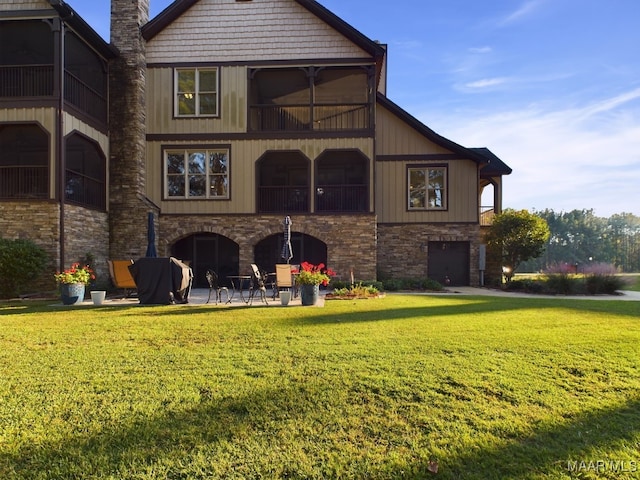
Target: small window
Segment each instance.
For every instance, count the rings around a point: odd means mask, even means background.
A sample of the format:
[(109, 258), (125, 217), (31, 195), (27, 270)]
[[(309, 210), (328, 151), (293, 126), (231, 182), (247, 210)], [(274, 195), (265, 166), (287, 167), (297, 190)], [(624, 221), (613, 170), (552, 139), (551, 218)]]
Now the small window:
[(214, 116), (218, 116), (218, 95), (219, 85), (217, 68), (196, 68), (192, 69), (175, 69), (175, 107), (174, 111), (176, 117), (191, 117)]
[(166, 197), (171, 198), (204, 199), (229, 199), (229, 151), (225, 149), (189, 149), (187, 150), (166, 150), (165, 155), (166, 181)]
[(446, 209), (446, 167), (420, 167), (420, 168), (408, 168), (408, 210), (441, 210)]

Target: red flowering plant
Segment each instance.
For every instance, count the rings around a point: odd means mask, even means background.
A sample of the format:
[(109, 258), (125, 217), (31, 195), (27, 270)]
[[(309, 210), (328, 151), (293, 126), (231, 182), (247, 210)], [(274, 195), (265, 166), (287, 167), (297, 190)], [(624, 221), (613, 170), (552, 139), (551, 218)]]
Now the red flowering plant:
[(316, 265), (306, 262), (302, 262), (298, 271), (293, 271), (296, 276), (296, 283), (303, 285), (321, 285), (326, 286), (330, 283), (330, 278), (336, 274), (334, 271), (329, 268), (325, 268), (323, 263)]
[(57, 272), (54, 276), (57, 283), (64, 284), (75, 284), (79, 283), (87, 285), (91, 280), (95, 280), (95, 272), (87, 265), (82, 266), (77, 262), (71, 265), (71, 267), (61, 272)]

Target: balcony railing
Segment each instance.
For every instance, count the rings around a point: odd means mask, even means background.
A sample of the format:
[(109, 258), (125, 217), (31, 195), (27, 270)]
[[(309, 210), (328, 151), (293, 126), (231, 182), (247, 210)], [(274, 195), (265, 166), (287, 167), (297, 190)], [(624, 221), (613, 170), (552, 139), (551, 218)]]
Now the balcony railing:
[(105, 209), (106, 197), (105, 183), (96, 179), (82, 175), (76, 172), (67, 171), (65, 186), (65, 199), (70, 202), (85, 206), (101, 209)]
[[(14, 98), (19, 97), (51, 97), (54, 93), (54, 65), (26, 65), (24, 66), (0, 66), (0, 97)], [(107, 98), (89, 86), (70, 72), (66, 71), (65, 78), (64, 99), (72, 105), (88, 115), (102, 122), (107, 122)]]
[(27, 65), (25, 66), (0, 66), (0, 97), (32, 97), (53, 96), (54, 65)]
[(495, 211), (493, 206), (480, 206), (480, 226), (488, 226), (492, 225), (494, 216), (495, 216)]
[(309, 212), (309, 189), (305, 186), (264, 186), (259, 188), (258, 199), (258, 211), (262, 213)]
[(8, 166), (6, 167), (0, 167), (0, 198), (4, 199), (37, 198), (48, 198), (48, 168), (45, 166)]
[(321, 212), (366, 212), (368, 209), (367, 185), (341, 185), (337, 186), (333, 186), (320, 186), (316, 188), (316, 211)]
[(368, 104), (318, 105), (311, 106), (307, 104), (303, 105), (250, 105), (250, 129), (254, 131), (307, 131), (311, 130), (322, 131), (349, 130), (360, 130), (370, 128), (370, 109)]
[(64, 96), (66, 101), (73, 105), (81, 111), (86, 113), (92, 117), (103, 122), (107, 120), (107, 98), (91, 88), (74, 75), (67, 71), (65, 74), (65, 91)]

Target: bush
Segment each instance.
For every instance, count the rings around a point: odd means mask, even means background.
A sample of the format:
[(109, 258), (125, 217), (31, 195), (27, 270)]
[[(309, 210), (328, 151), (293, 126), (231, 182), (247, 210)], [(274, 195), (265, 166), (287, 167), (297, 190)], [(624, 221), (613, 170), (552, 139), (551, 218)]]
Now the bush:
[[(332, 279), (329, 285), (333, 290), (337, 290), (348, 289), (352, 288), (351, 282), (342, 280), (334, 280)], [(359, 281), (356, 285), (367, 287), (372, 287), (380, 291), (384, 290), (383, 282), (370, 280), (368, 281)]]
[(14, 240), (0, 239), (0, 298), (10, 298), (15, 297), (26, 292), (28, 288), (32, 285), (33, 281), (43, 273), (47, 264), (47, 256), (46, 252), (31, 241), (18, 239)]
[(540, 280), (532, 279), (526, 278), (528, 279), (519, 279), (513, 280), (505, 285), (505, 289), (508, 291), (512, 291), (532, 293), (543, 293), (545, 290), (545, 282)]
[(545, 283), (546, 290), (550, 293), (555, 294), (562, 294), (566, 295), (580, 293), (582, 289), (582, 279), (574, 275), (572, 275), (557, 273), (559, 274), (551, 274), (546, 276)]
[(387, 279), (382, 282), (383, 289), (386, 291), (413, 290), (443, 291), (443, 286), (437, 281), (427, 278), (412, 278), (410, 279)]

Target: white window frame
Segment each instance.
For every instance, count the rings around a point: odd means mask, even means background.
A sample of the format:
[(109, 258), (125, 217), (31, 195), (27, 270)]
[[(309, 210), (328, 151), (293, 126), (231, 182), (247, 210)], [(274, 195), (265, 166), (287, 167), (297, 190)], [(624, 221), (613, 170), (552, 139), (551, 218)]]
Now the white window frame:
[[(174, 68), (174, 93), (173, 97), (174, 107), (174, 117), (179, 118), (218, 117), (220, 108), (220, 69), (217, 67), (194, 67), (190, 68)], [(216, 80), (215, 91), (201, 91), (200, 86), (200, 72), (216, 71)], [(180, 91), (179, 76), (180, 72), (194, 72), (195, 80), (194, 91)], [(216, 100), (214, 113), (200, 113), (201, 107), (201, 95), (206, 94), (215, 94)], [(180, 113), (179, 103), (179, 96), (193, 95), (195, 101), (194, 112), (189, 114)]]
[[(409, 166), (407, 169), (407, 209), (410, 211), (440, 211), (447, 210), (448, 206), (448, 167), (445, 165), (430, 165), (426, 166), (423, 165), (419, 166)], [(416, 201), (418, 192), (414, 191), (416, 187), (411, 182), (411, 174), (416, 171), (420, 171), (424, 173), (425, 183), (423, 197), (423, 205)], [(442, 173), (442, 185), (434, 186), (429, 184), (430, 172), (437, 172)], [(430, 198), (440, 199), (440, 205), (434, 204), (430, 204)]]
[[(225, 147), (188, 147), (184, 148), (168, 148), (163, 151), (164, 175), (164, 198), (170, 200), (226, 200), (230, 199), (230, 149)], [(210, 163), (211, 155), (224, 155), (226, 158), (226, 171), (222, 172), (213, 171), (210, 167)], [(204, 176), (205, 191), (204, 195), (191, 195), (190, 186), (190, 181)], [(171, 195), (169, 177), (171, 176), (176, 178), (183, 177), (183, 195)], [(205, 160), (204, 172), (190, 169), (190, 161), (193, 155), (199, 154), (203, 155)], [(177, 173), (173, 173), (169, 171), (169, 155), (176, 156), (182, 156), (182, 171)], [(215, 193), (213, 180), (216, 178), (222, 178), (225, 186), (225, 193), (222, 195)]]

